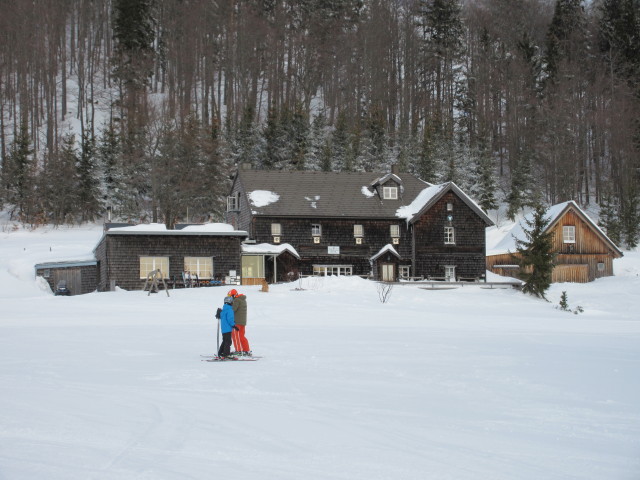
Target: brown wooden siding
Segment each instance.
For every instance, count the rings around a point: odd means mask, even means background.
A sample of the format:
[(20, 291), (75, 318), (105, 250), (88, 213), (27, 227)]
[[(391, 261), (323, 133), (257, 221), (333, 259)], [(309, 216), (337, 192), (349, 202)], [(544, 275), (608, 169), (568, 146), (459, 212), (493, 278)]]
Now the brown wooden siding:
[[(602, 277), (613, 276), (613, 259), (620, 255), (610, 249), (609, 245), (595, 232), (590, 224), (586, 222), (572, 210), (568, 210), (551, 230), (552, 234), (552, 248), (557, 254), (555, 261), (556, 267), (552, 275), (552, 282), (588, 282)], [(498, 274), (503, 275), (513, 276), (515, 272), (511, 269), (501, 269), (499, 265), (509, 265), (517, 263), (512, 254), (488, 255), (486, 262), (486, 268)], [(575, 226), (576, 234), (575, 243), (563, 243), (563, 226)]]
[[(571, 253), (592, 254), (613, 253), (605, 241), (594, 231), (592, 226), (586, 222), (577, 214), (572, 210), (568, 210), (551, 230), (553, 237), (553, 251), (560, 253)], [(574, 244), (567, 244), (563, 242), (563, 226), (576, 226), (576, 238)]]
[[(553, 274), (552, 282), (565, 282), (569, 281), (582, 282), (588, 282), (602, 277), (613, 276), (613, 257), (609, 254), (560, 254), (555, 257), (556, 267)], [(500, 265), (512, 265), (518, 263), (511, 254), (487, 256), (487, 269), (499, 275), (515, 276), (519, 269), (501, 268)], [(570, 273), (572, 270), (571, 266), (579, 266), (580, 273)], [(568, 278), (577, 278), (585, 280), (571, 280)], [(602, 268), (598, 268), (598, 264), (602, 264)], [(559, 267), (566, 267), (564, 270)], [(586, 269), (586, 273), (581, 271)]]
[(553, 270), (552, 275), (552, 282), (555, 283), (569, 282), (580, 283), (586, 283), (590, 281), (589, 274), (589, 266), (577, 264), (573, 265), (563, 264), (565, 265), (556, 265)]

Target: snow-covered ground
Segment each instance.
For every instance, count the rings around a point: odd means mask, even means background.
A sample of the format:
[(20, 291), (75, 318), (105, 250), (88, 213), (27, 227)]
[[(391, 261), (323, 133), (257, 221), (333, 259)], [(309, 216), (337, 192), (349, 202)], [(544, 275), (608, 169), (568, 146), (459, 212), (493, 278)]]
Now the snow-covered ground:
[[(0, 233), (0, 480), (54, 479), (275, 479), (280, 480), (373, 479), (638, 480), (640, 469), (640, 253), (628, 253), (615, 263), (616, 276), (587, 284), (561, 284), (551, 287), (548, 303), (509, 289), (483, 289), (474, 285), (452, 290), (425, 290), (413, 285), (395, 286), (386, 305), (380, 302), (375, 283), (353, 278), (309, 279), (302, 283), (272, 286), (269, 293), (258, 292), (258, 287), (240, 288), (248, 295), (249, 319), (247, 334), (254, 352), (264, 356), (256, 362), (206, 363), (199, 356), (216, 350), (215, 312), (227, 290), (219, 287), (171, 291), (171, 296), (124, 291), (57, 298), (33, 278), (35, 262), (88, 258), (101, 235), (101, 227), (8, 232), (6, 224)], [(555, 309), (564, 290), (571, 308), (583, 307), (584, 312), (577, 315)]]

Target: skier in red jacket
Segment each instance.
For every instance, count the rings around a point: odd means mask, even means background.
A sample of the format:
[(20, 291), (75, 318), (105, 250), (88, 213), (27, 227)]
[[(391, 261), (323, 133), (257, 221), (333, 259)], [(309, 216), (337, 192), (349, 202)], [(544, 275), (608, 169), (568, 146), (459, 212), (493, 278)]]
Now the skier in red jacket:
[(247, 307), (246, 296), (237, 292), (237, 290), (233, 289), (226, 294), (234, 299), (232, 305), (234, 313), (234, 318), (237, 329), (233, 330), (232, 337), (235, 353), (242, 356), (250, 356), (252, 355), (247, 338), (245, 336), (247, 321)]

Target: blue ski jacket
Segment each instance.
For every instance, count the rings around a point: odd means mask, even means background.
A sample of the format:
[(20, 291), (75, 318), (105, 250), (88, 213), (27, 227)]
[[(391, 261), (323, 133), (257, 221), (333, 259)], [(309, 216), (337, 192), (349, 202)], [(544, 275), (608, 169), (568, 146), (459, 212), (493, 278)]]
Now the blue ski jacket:
[(233, 307), (229, 304), (224, 304), (221, 314), (220, 319), (221, 331), (224, 335), (224, 333), (228, 333), (232, 331), (235, 325)]

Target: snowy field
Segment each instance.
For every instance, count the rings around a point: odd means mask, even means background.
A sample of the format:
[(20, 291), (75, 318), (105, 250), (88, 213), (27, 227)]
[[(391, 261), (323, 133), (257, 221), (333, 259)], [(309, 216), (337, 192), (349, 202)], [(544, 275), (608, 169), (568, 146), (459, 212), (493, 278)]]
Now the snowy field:
[[(221, 305), (226, 287), (180, 290), (148, 296), (146, 292), (97, 293), (74, 297), (56, 297), (33, 278), (36, 262), (89, 258), (102, 233), (100, 227), (8, 232), (6, 225), (0, 233), (0, 480), (147, 479), (320, 480), (324, 479), (639, 480), (640, 472), (640, 253), (628, 253), (615, 263), (616, 276), (591, 283), (553, 285), (547, 304), (511, 289), (483, 289), (475, 285), (451, 290), (424, 290), (414, 285), (393, 287), (388, 304), (380, 303), (375, 283), (353, 278), (328, 278), (271, 287), (269, 294), (245, 287), (249, 306), (248, 336), (254, 353), (264, 356), (256, 362), (206, 363), (199, 356), (216, 350), (215, 309)], [(571, 307), (585, 310), (577, 315), (556, 309), (563, 289)]]

